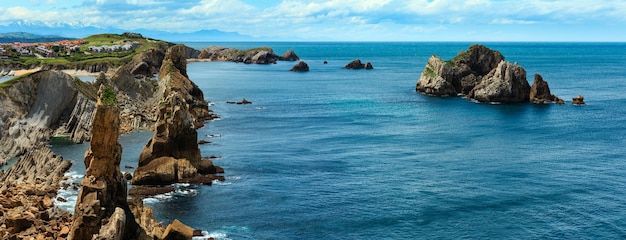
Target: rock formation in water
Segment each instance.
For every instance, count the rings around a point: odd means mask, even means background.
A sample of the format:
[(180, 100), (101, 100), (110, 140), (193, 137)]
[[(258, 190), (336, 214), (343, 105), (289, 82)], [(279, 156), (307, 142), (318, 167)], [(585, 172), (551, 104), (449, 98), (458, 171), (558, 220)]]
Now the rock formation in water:
[(471, 90), (467, 97), (482, 102), (520, 103), (529, 101), (530, 87), (526, 78), (526, 71), (519, 65), (504, 61), (501, 61), (499, 65), (488, 74), (482, 78), (481, 82)]
[(59, 181), (63, 179), (65, 171), (71, 167), (71, 162), (57, 156), (48, 147), (38, 147), (21, 156), (7, 171), (0, 173), (0, 180), (2, 184), (0, 188), (0, 239), (64, 239), (68, 235), (71, 222), (70, 214), (56, 207), (54, 201), (59, 185)]
[(421, 76), (418, 81), (416, 88), (416, 91), (431, 95), (442, 96), (453, 96), (457, 95), (457, 91), (454, 86), (453, 81), (453, 66), (447, 63), (442, 60), (438, 56), (433, 55), (429, 59), (427, 64)]
[(548, 84), (545, 80), (543, 80), (542, 76), (536, 73), (534, 76), (533, 84), (532, 84), (529, 96), (530, 101), (537, 104), (542, 103), (551, 103), (553, 102), (559, 104), (564, 104), (564, 101), (556, 96), (551, 94)]
[(575, 105), (585, 105), (584, 98), (584, 96), (580, 95), (577, 96), (572, 99), (573, 101), (572, 103)]
[(122, 148), (118, 141), (120, 121), (119, 116), (119, 109), (114, 90), (101, 84), (99, 92), (99, 97), (92, 125), (92, 139), (90, 145), (90, 149), (86, 152), (84, 161), (86, 168), (85, 176), (78, 197), (73, 218), (73, 222), (70, 229), (70, 238), (75, 239), (134, 239), (138, 237), (140, 229), (127, 202), (127, 187), (119, 166), (121, 159)]
[(201, 51), (197, 58), (202, 61), (223, 61), (240, 62), (248, 64), (271, 64), (275, 63), (279, 60), (294, 61), (299, 59), (295, 53), (291, 50), (287, 51), (283, 56), (279, 56), (274, 53), (273, 49), (264, 47), (244, 50), (214, 46), (209, 47), (201, 50)]
[(290, 71), (297, 72), (305, 72), (309, 71), (309, 67), (307, 63), (303, 61), (300, 61), (294, 65), (290, 70)]
[(352, 61), (345, 66), (343, 67), (346, 69), (369, 69), (367, 70), (373, 69), (372, 63), (368, 62), (364, 64), (363, 64), (360, 59), (356, 59)]
[(207, 102), (203, 99), (203, 94), (193, 82), (186, 76), (186, 62), (183, 46), (174, 46), (168, 50), (159, 75), (159, 95), (163, 97), (158, 107), (158, 115), (154, 135), (148, 142), (140, 155), (138, 167), (133, 175), (132, 184), (137, 185), (164, 185), (178, 182), (209, 183), (218, 178), (213, 175), (219, 171), (210, 160), (202, 159), (199, 151), (196, 129), (200, 123), (207, 119), (210, 115)]
[(301, 59), (296, 55), (295, 51), (291, 50), (288, 50), (280, 56), (279, 60), (284, 61), (297, 61)]
[(444, 61), (437, 56), (433, 55), (428, 61), (416, 85), (416, 91), (423, 93), (438, 96), (454, 96), (458, 94), (468, 94), (475, 86), (479, 84), (483, 77), (496, 68), (499, 63), (505, 59), (498, 51), (491, 50), (482, 45), (472, 45), (468, 50), (460, 53), (450, 61)]
[[(515, 63), (506, 62), (503, 55), (482, 45), (475, 45), (469, 47), (467, 51), (463, 51), (449, 61), (445, 61), (434, 55), (429, 59), (416, 85), (416, 92), (437, 96), (448, 96), (465, 95), (469, 98), (482, 102), (516, 103), (534, 101), (531, 97), (531, 88), (527, 81), (525, 69)], [(549, 93), (549, 88), (541, 82), (538, 82), (533, 97), (540, 97), (534, 100), (545, 102), (544, 93)], [(555, 95), (552, 101), (559, 102)]]
[(38, 147), (47, 145), (53, 135), (65, 136), (76, 142), (83, 142), (90, 139), (90, 124), (95, 106), (94, 97), (96, 91), (91, 84), (85, 83), (66, 74), (58, 71), (40, 71), (29, 75), (17, 77), (4, 83), (0, 88), (0, 148), (0, 165), (4, 164), (12, 157), (20, 155)]

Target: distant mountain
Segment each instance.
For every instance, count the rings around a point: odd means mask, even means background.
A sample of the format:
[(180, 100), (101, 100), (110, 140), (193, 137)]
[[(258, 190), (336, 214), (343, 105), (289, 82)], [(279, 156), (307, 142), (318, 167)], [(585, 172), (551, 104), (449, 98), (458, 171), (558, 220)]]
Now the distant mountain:
[(0, 43), (6, 43), (21, 42), (26, 43), (47, 42), (53, 42), (61, 40), (69, 39), (70, 38), (53, 35), (40, 35), (23, 32), (11, 32), (7, 33), (0, 33)]
[(26, 22), (18, 21), (5, 26), (0, 26), (0, 32), (26, 32), (34, 34), (47, 36), (48, 35), (62, 36), (72, 38), (84, 38), (91, 35), (105, 33), (120, 34), (126, 32), (135, 32), (140, 33), (144, 36), (156, 39), (172, 42), (213, 42), (236, 41), (261, 41), (267, 39), (260, 39), (250, 36), (240, 34), (236, 32), (225, 32), (217, 30), (203, 30), (195, 32), (185, 33), (175, 33), (155, 30), (141, 29), (128, 30), (113, 28), (102, 28), (86, 25), (78, 25), (60, 24), (52, 25), (42, 22)]

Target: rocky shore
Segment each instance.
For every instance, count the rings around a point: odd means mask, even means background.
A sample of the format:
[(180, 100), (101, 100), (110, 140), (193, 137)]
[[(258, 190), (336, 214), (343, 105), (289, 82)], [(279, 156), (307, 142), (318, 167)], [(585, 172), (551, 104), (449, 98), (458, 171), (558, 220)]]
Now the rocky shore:
[[(128, 199), (125, 175), (121, 174), (119, 164), (122, 149), (117, 140), (119, 134), (144, 129), (153, 129), (159, 136), (165, 128), (174, 138), (169, 140), (172, 144), (183, 138), (193, 141), (192, 151), (197, 153), (198, 158), (179, 159), (187, 182), (207, 183), (224, 177), (214, 175), (224, 171), (209, 160), (200, 158), (197, 137), (193, 132), (207, 121), (217, 117), (209, 108), (201, 90), (186, 76), (186, 58), (197, 53), (185, 46), (176, 46), (169, 49), (151, 49), (119, 68), (111, 75), (101, 73), (93, 83), (84, 82), (61, 71), (43, 70), (18, 77), (0, 84), (0, 140), (0, 166), (17, 157), (16, 162), (6, 171), (0, 171), (0, 179), (4, 182), (0, 191), (0, 239), (101, 239), (190, 239), (194, 230), (176, 220), (167, 228), (154, 219), (150, 208), (143, 206), (141, 199)], [(54, 154), (47, 146), (53, 137), (64, 137), (78, 143), (90, 141), (92, 145), (85, 158), (87, 172), (83, 181), (74, 216), (54, 206), (59, 184), (71, 163)], [(159, 81), (154, 80), (153, 75), (160, 71)], [(169, 155), (165, 150), (152, 155)], [(169, 113), (174, 113), (179, 118), (171, 119)]]

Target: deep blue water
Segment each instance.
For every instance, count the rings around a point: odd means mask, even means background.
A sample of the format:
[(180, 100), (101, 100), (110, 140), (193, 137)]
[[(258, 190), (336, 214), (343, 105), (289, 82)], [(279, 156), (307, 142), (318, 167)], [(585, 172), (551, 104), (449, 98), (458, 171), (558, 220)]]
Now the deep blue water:
[[(292, 48), (312, 69), (306, 73), (288, 72), (294, 62), (282, 62), (272, 65), (250, 65), (230, 63), (190, 63), (187, 68), (190, 78), (198, 84), (221, 118), (199, 130), (199, 137), (215, 143), (200, 146), (204, 156), (217, 155), (223, 157), (213, 161), (225, 169), (226, 181), (209, 186), (189, 186), (186, 192), (148, 201), (159, 221), (168, 222), (175, 218), (223, 239), (455, 239), (626, 239), (626, 149), (626, 43), (485, 43), (488, 47), (498, 50), (509, 60), (525, 67), (532, 83), (533, 73), (540, 73), (549, 83), (553, 93), (569, 102), (565, 105), (500, 105), (478, 104), (459, 98), (436, 98), (414, 93), (415, 84), (431, 53), (448, 60), (472, 43), (190, 43), (192, 47), (201, 48), (213, 45), (242, 48), (270, 46), (279, 54)], [(123, 135), (124, 155), (123, 164), (133, 165), (150, 133)], [(374, 70), (343, 70), (343, 66), (355, 58), (372, 62)], [(67, 154), (76, 153), (80, 159), (74, 168), (81, 168), (85, 146), (57, 146)], [(587, 106), (573, 106), (570, 99), (577, 95), (584, 95)], [(254, 103), (250, 105), (229, 105), (225, 101), (238, 101), (245, 97)], [(220, 134), (209, 139), (208, 134)]]

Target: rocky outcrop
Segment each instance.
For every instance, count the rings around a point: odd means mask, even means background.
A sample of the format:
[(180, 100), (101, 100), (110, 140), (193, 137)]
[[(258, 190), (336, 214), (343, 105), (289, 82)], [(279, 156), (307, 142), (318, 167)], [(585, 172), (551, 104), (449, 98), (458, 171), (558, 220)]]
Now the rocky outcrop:
[(282, 57), (275, 54), (272, 49), (266, 47), (243, 50), (231, 48), (227, 48), (218, 46), (211, 46), (202, 50), (196, 58), (202, 61), (223, 61), (240, 62), (248, 64), (271, 64), (275, 63), (279, 60), (294, 61), (299, 59), (295, 53), (291, 50), (286, 52)]
[(301, 59), (296, 55), (295, 51), (291, 50), (288, 50), (280, 56), (279, 60), (284, 61), (297, 61)]
[(575, 105), (585, 105), (584, 98), (584, 96), (580, 95), (577, 96), (572, 99), (573, 101), (572, 103)]
[(63, 159), (46, 147), (30, 150), (5, 172), (0, 175), (1, 184), (0, 189), (0, 227), (0, 239), (51, 239), (66, 238), (70, 223), (70, 214), (56, 207), (53, 201), (59, 188), (59, 181), (63, 178), (63, 174), (71, 167), (71, 162)]
[(368, 62), (364, 64), (363, 64), (360, 59), (355, 59), (349, 63), (343, 68), (348, 69), (373, 69), (372, 63)]
[(460, 53), (454, 58), (448, 61), (444, 61), (437, 56), (433, 55), (429, 60), (416, 85), (416, 91), (430, 95), (441, 96), (454, 96), (458, 94), (467, 94), (477, 85), (481, 82), (482, 78), (494, 69), (504, 58), (499, 52), (489, 49), (482, 45), (471, 45), (468, 50)]
[(545, 80), (543, 80), (542, 76), (535, 73), (533, 83), (531, 87), (529, 96), (530, 102), (537, 104), (546, 103), (551, 103), (553, 102), (559, 104), (564, 104), (564, 101), (556, 96), (551, 94), (548, 84)]
[(87, 169), (77, 201), (72, 224), (70, 228), (70, 239), (132, 239), (137, 238), (140, 229), (127, 203), (127, 187), (119, 166), (121, 159), (122, 148), (118, 141), (119, 131), (119, 111), (114, 90), (101, 84), (99, 92), (99, 97), (92, 125), (92, 138), (90, 148), (85, 155), (85, 165)]
[(298, 63), (293, 66), (290, 70), (290, 71), (295, 72), (305, 72), (309, 71), (309, 67), (307, 63), (303, 61), (299, 61)]
[(234, 104), (241, 105), (252, 104), (252, 102), (247, 100), (248, 99), (244, 98), (240, 101), (228, 101), (225, 103), (230, 104)]
[(131, 62), (126, 64), (122, 68), (126, 70), (136, 78), (143, 78), (147, 77), (149, 78), (153, 77), (155, 73), (158, 73), (168, 47), (166, 44), (162, 43), (160, 44), (156, 44), (156, 46), (149, 49), (136, 55)]
[(430, 57), (426, 66), (420, 77), (416, 86), (416, 91), (431, 95), (444, 96), (453, 96), (457, 95), (457, 91), (454, 86), (453, 71), (453, 66), (445, 62), (437, 56), (434, 55)]
[(503, 55), (482, 45), (475, 44), (469, 47), (467, 51), (463, 51), (449, 61), (445, 61), (434, 55), (429, 59), (416, 85), (416, 92), (437, 96), (448, 96), (465, 95), (469, 98), (481, 102), (518, 103), (531, 101), (536, 102), (562, 102), (555, 96), (551, 95), (547, 83), (542, 79), (536, 82), (536, 87), (532, 88), (533, 94), (526, 78), (526, 70), (515, 63), (506, 62)]
[(482, 102), (518, 103), (528, 102), (529, 100), (530, 87), (526, 78), (526, 71), (519, 65), (504, 61), (501, 61), (499, 65), (483, 78), (481, 82), (475, 87), (470, 92), (466, 97)]
[(183, 46), (175, 46), (168, 50), (159, 75), (159, 94), (163, 97), (158, 107), (158, 115), (154, 135), (148, 142), (140, 155), (138, 167), (133, 175), (132, 184), (137, 185), (161, 185), (179, 182), (198, 182), (210, 184), (216, 177), (212, 176), (218, 171), (210, 160), (202, 159), (198, 148), (197, 131), (198, 123), (203, 121), (210, 117), (207, 103), (204, 99), (202, 92), (186, 75), (186, 62), (184, 55)]
[(59, 71), (40, 71), (32, 74), (18, 77), (12, 80), (0, 90), (0, 134), (0, 166), (14, 156), (23, 154), (31, 149), (46, 145), (54, 135), (68, 136), (76, 142), (88, 141), (90, 136), (88, 127), (95, 103), (89, 96), (93, 90), (90, 84), (83, 82)]

